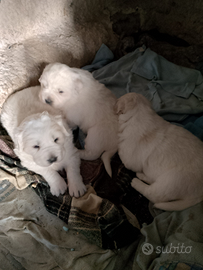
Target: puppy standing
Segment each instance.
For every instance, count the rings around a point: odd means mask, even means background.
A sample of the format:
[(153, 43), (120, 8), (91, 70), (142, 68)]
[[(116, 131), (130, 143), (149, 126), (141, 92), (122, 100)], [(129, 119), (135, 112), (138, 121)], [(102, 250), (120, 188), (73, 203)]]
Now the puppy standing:
[(133, 187), (155, 204), (154, 207), (169, 211), (178, 210), (182, 210), (195, 204), (203, 200), (203, 168), (202, 164), (203, 154), (203, 143), (196, 137), (188, 131), (178, 126), (170, 124), (164, 120), (153, 110), (149, 101), (144, 96), (134, 93), (130, 93), (120, 97), (115, 107), (117, 114), (119, 114), (119, 155), (122, 161), (127, 168), (136, 172), (138, 178), (134, 178), (132, 182)]
[(66, 169), (69, 187), (69, 192), (71, 196), (78, 196), (83, 195), (86, 190), (86, 188), (82, 181), (82, 178), (80, 174), (80, 158), (77, 150), (74, 146), (72, 140), (72, 132), (59, 114), (59, 111), (55, 110), (46, 104), (41, 103), (38, 96), (39, 96), (40, 86), (35, 86), (19, 91), (11, 95), (6, 101), (3, 106), (1, 117), (2, 124), (7, 130), (15, 145), (14, 151), (20, 159), (23, 166), (43, 176), (50, 186), (51, 194), (58, 196), (61, 192), (62, 194), (66, 191), (67, 186), (64, 180), (57, 171), (62, 170), (64, 167)]
[(92, 74), (86, 71), (76, 68), (71, 68), (66, 65), (58, 63), (49, 64), (44, 70), (39, 80), (41, 84), (41, 88), (40, 97), (42, 101), (58, 109), (62, 110), (68, 121), (69, 125), (73, 128), (79, 126), (87, 136), (85, 140), (85, 150), (80, 150), (80, 158), (87, 160), (94, 160), (101, 156), (106, 170), (110, 176), (112, 174), (110, 162), (111, 157), (117, 152), (117, 148), (118, 140), (117, 142), (118, 121), (113, 109), (116, 99), (109, 89), (108, 89), (93, 78)]

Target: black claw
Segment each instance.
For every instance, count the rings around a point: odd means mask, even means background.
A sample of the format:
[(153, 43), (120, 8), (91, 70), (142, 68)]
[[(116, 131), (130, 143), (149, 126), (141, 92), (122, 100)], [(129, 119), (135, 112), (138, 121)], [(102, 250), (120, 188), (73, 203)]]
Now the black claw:
[(79, 196), (80, 198), (80, 191), (78, 191)]

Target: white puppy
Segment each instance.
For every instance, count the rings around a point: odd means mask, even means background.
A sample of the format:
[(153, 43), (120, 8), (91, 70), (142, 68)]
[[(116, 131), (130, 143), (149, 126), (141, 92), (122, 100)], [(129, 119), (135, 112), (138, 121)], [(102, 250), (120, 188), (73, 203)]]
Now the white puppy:
[(78, 151), (73, 144), (72, 132), (68, 126), (64, 121), (61, 115), (57, 115), (59, 112), (46, 104), (40, 103), (39, 96), (40, 86), (35, 86), (19, 91), (11, 95), (6, 101), (3, 106), (1, 117), (2, 124), (6, 129), (14, 142), (15, 146), (14, 150), (16, 154), (20, 159), (23, 166), (30, 170), (43, 176), (50, 186), (50, 190), (53, 195), (59, 196), (60, 193), (64, 193), (67, 188), (67, 184), (58, 172), (64, 168), (67, 174), (69, 190), (70, 195), (76, 197), (81, 196), (85, 193), (86, 188), (82, 181), (82, 178), (80, 174), (80, 159)]
[(181, 127), (169, 123), (164, 120), (153, 110), (149, 101), (144, 96), (134, 93), (130, 93), (119, 98), (115, 107), (117, 114), (119, 114), (119, 155), (122, 161), (127, 168), (136, 172), (138, 178), (134, 178), (131, 185), (138, 191), (154, 203), (156, 208), (170, 211), (177, 210), (181, 210), (191, 206), (203, 200), (203, 168), (202, 164), (203, 154), (203, 143), (196, 137), (188, 131)]
[(85, 150), (80, 150), (80, 158), (87, 160), (94, 160), (101, 156), (106, 170), (110, 176), (112, 174), (110, 162), (111, 157), (117, 152), (117, 144), (118, 118), (114, 111), (113, 106), (115, 105), (116, 99), (110, 90), (93, 78), (92, 74), (84, 70), (76, 68), (71, 68), (66, 65), (57, 63), (46, 66), (39, 80), (42, 88), (40, 95), (41, 100), (46, 103), (49, 104), (55, 108), (62, 110), (69, 124), (72, 128), (79, 126), (87, 136), (85, 140)]

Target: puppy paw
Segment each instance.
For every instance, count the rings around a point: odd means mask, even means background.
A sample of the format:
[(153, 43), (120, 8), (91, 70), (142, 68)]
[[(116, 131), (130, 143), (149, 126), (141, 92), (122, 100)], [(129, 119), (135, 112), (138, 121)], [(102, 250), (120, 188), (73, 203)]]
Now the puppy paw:
[(67, 189), (67, 185), (65, 181), (63, 181), (65, 180), (61, 178), (60, 181), (55, 182), (54, 184), (50, 185), (50, 190), (52, 194), (53, 195), (58, 197), (60, 194), (64, 194)]
[(82, 181), (79, 181), (75, 183), (69, 183), (69, 193), (71, 197), (75, 197), (77, 198), (83, 196), (87, 190), (86, 187)]

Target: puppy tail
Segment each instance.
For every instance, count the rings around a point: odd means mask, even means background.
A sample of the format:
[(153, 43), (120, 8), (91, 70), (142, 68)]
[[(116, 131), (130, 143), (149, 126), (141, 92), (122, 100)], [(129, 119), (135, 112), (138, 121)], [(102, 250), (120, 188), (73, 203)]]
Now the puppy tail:
[(116, 153), (115, 149), (114, 151), (107, 151), (102, 154), (101, 158), (104, 164), (104, 166), (106, 170), (110, 177), (112, 177), (111, 161), (111, 157)]
[(155, 203), (153, 206), (153, 207), (167, 211), (180, 211), (190, 207), (202, 201), (203, 198), (199, 198), (199, 201), (196, 197), (194, 200), (188, 200), (186, 199), (173, 201), (165, 202)]

